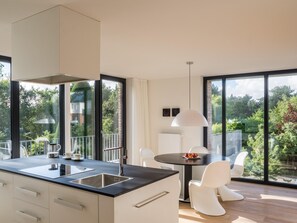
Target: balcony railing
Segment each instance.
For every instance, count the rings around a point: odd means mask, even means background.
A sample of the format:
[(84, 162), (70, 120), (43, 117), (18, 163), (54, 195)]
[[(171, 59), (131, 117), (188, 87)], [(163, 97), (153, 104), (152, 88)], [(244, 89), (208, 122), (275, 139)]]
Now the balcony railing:
[[(114, 149), (109, 148), (115, 148), (120, 146), (120, 140), (119, 134), (104, 134), (102, 139), (103, 151), (103, 161), (112, 162), (118, 162), (119, 158), (119, 151)], [(95, 135), (89, 136), (71, 137), (71, 146), (72, 150), (79, 150), (84, 157), (88, 159), (93, 159), (95, 151)], [(47, 150), (46, 145), (48, 144), (43, 141), (36, 142), (35, 140), (21, 140), (20, 143), (21, 149), (20, 153), (20, 157), (32, 156), (45, 154)], [(4, 141), (0, 142), (0, 153), (11, 154), (10, 153), (10, 143), (9, 139), (8, 141)], [(59, 139), (52, 140), (59, 143)], [(1, 154), (0, 155), (1, 160)]]

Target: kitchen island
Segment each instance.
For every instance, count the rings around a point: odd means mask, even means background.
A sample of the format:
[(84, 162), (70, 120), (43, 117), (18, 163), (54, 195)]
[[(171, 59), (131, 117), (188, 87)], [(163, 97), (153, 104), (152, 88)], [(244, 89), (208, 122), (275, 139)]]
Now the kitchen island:
[[(44, 156), (35, 157), (9, 160), (0, 162), (0, 222), (25, 222), (74, 223), (78, 222), (95, 223), (134, 223), (138, 222), (147, 223), (151, 222), (158, 223), (171, 223), (178, 222), (178, 198), (179, 194), (178, 177), (178, 172), (174, 171), (128, 165), (124, 165), (124, 176), (130, 179), (99, 188), (82, 184), (77, 184), (78, 180), (92, 176), (96, 176), (100, 174), (118, 175), (118, 164), (91, 160), (78, 161), (66, 160), (61, 158), (53, 159), (49, 159)], [(60, 165), (86, 170), (74, 174), (68, 173), (64, 168), (62, 176), (54, 177), (38, 172), (32, 173), (24, 171), (47, 166), (55, 168)]]

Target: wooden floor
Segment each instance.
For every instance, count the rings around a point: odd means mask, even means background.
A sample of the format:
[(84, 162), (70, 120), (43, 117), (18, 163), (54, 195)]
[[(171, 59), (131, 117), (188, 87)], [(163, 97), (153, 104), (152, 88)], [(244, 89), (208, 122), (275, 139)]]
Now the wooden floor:
[(179, 223), (207, 222), (212, 223), (227, 223), (231, 222), (242, 223), (255, 223), (253, 222), (262, 223), (262, 222), (269, 223), (297, 223), (297, 189), (289, 189), (277, 187), (237, 182), (232, 182), (228, 187), (240, 193), (246, 197), (243, 201), (221, 202), (227, 213), (223, 216), (217, 217), (212, 217), (200, 214), (191, 209), (189, 204), (180, 202), (179, 217)]

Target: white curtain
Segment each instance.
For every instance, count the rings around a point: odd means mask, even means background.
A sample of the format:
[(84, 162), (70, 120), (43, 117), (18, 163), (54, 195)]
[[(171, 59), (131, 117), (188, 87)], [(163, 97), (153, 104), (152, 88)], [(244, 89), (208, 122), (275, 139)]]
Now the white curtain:
[(148, 82), (147, 80), (133, 79), (129, 79), (127, 85), (127, 139), (128, 159), (128, 163), (136, 165), (140, 165), (140, 161), (139, 150), (141, 147), (145, 147), (150, 148), (150, 136), (149, 115)]

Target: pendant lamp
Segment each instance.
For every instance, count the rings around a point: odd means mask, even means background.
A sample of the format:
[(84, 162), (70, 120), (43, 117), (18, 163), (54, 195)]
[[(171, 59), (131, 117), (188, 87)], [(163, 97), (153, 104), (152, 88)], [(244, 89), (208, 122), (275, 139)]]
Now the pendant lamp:
[(172, 127), (194, 126), (203, 126), (207, 127), (208, 125), (208, 123), (205, 117), (199, 112), (191, 109), (191, 66), (193, 63), (193, 61), (187, 61), (186, 63), (189, 67), (189, 109), (185, 111), (180, 112), (174, 119), (171, 124)]

